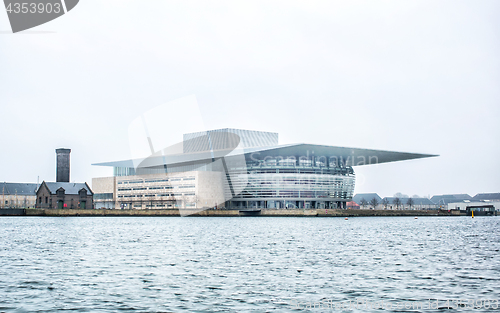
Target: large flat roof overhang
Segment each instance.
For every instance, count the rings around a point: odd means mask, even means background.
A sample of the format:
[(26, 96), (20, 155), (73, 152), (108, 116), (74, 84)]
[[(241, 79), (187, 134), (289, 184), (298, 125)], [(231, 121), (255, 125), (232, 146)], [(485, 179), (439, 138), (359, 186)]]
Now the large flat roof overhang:
[(325, 158), (334, 160), (348, 166), (359, 166), (433, 157), (439, 156), (438, 155), (380, 150), (355, 148), (333, 146), (306, 144), (289, 144), (269, 147), (261, 147), (241, 149), (230, 149), (211, 151), (207, 151), (192, 153), (184, 153), (170, 154), (160, 151), (147, 158), (141, 159), (133, 159), (109, 162), (96, 163), (92, 165), (103, 166), (123, 167), (134, 168), (139, 164), (143, 168), (155, 168), (163, 166), (174, 166), (211, 163), (215, 160), (223, 158), (229, 161), (234, 158), (240, 158), (244, 157), (248, 160), (266, 160), (270, 158), (282, 159), (293, 158), (297, 159), (302, 158), (310, 159), (313, 157), (317, 159)]

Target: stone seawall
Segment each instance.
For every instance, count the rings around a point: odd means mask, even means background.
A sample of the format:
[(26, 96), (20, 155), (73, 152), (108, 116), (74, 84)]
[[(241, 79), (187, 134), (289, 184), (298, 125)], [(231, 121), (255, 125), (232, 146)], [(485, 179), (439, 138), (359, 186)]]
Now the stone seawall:
[[(246, 210), (242, 211), (236, 210), (208, 210), (197, 212), (194, 209), (191, 213), (187, 210), (182, 210), (182, 215), (206, 217), (215, 216), (225, 217), (246, 216), (273, 216), (277, 217), (281, 216), (310, 217), (352, 217), (375, 216), (457, 216), (461, 214), (457, 211), (452, 212), (437, 210), (373, 210), (351, 209), (342, 210), (338, 209), (286, 209), (279, 210), (268, 209), (264, 210)], [(178, 209), (148, 210), (127, 210), (99, 209), (97, 210), (89, 209), (25, 209), (25, 215), (30, 216), (181, 216)]]
[(20, 216), (25, 215), (25, 209), (0, 209), (0, 216)]

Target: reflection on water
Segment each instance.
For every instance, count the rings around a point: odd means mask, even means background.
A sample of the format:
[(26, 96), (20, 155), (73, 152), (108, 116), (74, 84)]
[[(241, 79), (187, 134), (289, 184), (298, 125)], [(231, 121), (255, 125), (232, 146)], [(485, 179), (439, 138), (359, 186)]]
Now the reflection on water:
[[(467, 218), (463, 217), (412, 217), (312, 218), (247, 217), (243, 218), (159, 217), (94, 217), (90, 218), (0, 217), (0, 224), (0, 311), (33, 312), (68, 310), (79, 312), (114, 312), (120, 310), (143, 312), (288, 312), (293, 309), (289, 302), (308, 302), (329, 301), (334, 304), (350, 300), (379, 301), (421, 301), (431, 299), (500, 299), (500, 219), (496, 217)], [(335, 311), (324, 309), (300, 309), (296, 311)]]

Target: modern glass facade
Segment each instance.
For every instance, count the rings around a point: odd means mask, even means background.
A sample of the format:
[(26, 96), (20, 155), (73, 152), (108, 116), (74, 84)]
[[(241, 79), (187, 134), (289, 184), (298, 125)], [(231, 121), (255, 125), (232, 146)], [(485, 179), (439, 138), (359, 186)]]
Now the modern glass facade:
[(226, 203), (226, 207), (235, 208), (336, 208), (343, 207), (343, 203), (352, 198), (355, 184), (355, 175), (352, 167), (327, 167), (323, 165), (301, 162), (292, 161), (288, 162), (275, 162), (275, 159), (260, 163), (247, 163), (247, 168), (229, 168), (229, 178), (225, 185), (225, 193), (230, 195), (231, 189), (238, 188), (243, 190), (240, 194), (228, 197), (232, 199)]

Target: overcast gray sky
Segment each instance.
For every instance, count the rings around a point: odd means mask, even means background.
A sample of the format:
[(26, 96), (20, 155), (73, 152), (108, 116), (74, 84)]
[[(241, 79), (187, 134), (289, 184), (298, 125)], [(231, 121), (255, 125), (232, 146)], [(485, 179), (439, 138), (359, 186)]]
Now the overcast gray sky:
[[(436, 154), (441, 157), (354, 168), (358, 178), (355, 192), (376, 192), (385, 197), (398, 192), (423, 196), (448, 193), (500, 192), (500, 135), (500, 1), (195, 1), (83, 0), (68, 14), (24, 33), (11, 34), (6, 12), (0, 10), (0, 128), (1, 134), (0, 181), (21, 182), (51, 181), (55, 180), (55, 148), (72, 148), (71, 180), (91, 182), (92, 177), (112, 175), (110, 169), (90, 166), (95, 163), (129, 158), (128, 125), (143, 112), (178, 98), (195, 94), (206, 128), (238, 128), (279, 132), (281, 144), (299, 142)], [(179, 140), (183, 133), (171, 133)], [(177, 107), (172, 107), (171, 114), (175, 116)]]

